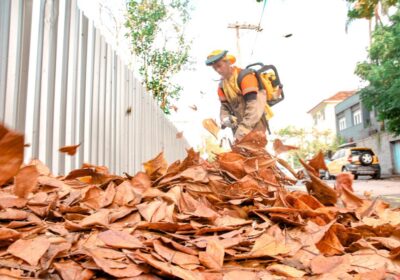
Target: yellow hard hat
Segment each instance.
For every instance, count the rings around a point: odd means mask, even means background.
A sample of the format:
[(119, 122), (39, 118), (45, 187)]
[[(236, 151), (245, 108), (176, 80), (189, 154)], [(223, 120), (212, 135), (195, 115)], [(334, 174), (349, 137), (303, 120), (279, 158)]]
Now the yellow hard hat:
[(206, 65), (209, 66), (217, 62), (222, 59), (227, 60), (232, 64), (233, 64), (236, 62), (236, 58), (232, 55), (227, 55), (228, 51), (226, 50), (214, 50), (207, 56)]

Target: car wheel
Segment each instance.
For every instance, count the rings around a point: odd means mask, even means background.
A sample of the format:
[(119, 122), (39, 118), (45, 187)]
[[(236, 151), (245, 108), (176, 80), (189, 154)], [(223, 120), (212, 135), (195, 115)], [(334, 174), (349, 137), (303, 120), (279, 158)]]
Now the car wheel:
[(362, 165), (368, 165), (372, 164), (373, 160), (373, 158), (371, 154), (369, 153), (362, 153), (359, 158), (359, 162), (360, 161)]
[(376, 180), (381, 178), (381, 174), (380, 171), (377, 171), (372, 177), (373, 179), (377, 179)]

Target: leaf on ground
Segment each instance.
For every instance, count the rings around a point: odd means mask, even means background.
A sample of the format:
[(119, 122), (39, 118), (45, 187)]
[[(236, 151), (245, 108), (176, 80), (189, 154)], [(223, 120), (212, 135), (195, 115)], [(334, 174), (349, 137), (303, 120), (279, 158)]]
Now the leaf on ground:
[(202, 264), (207, 267), (211, 269), (216, 269), (218, 270), (222, 268), (224, 260), (224, 255), (225, 253), (223, 245), (217, 240), (212, 240), (207, 243), (206, 251), (204, 252), (200, 252), (199, 255), (199, 259)]
[(63, 280), (87, 280), (91, 279), (95, 275), (94, 274), (91, 270), (85, 269), (80, 265), (73, 261), (69, 260), (69, 261), (55, 263), (54, 266), (56, 270)]
[(286, 276), (287, 277), (302, 278), (306, 273), (305, 271), (297, 269), (293, 267), (285, 265), (279, 264), (275, 264), (268, 266), (268, 270), (273, 272), (278, 275)]
[(306, 183), (306, 187), (309, 194), (317, 198), (322, 204), (327, 205), (332, 205), (336, 204), (337, 200), (337, 193), (328, 185), (323, 181), (311, 173), (309, 173), (310, 179), (311, 177), (311, 182), (307, 181)]
[(104, 242), (107, 246), (118, 249), (122, 248), (127, 249), (131, 249), (142, 248), (143, 246), (142, 242), (137, 238), (133, 236), (126, 232), (120, 231), (111, 230), (107, 230), (98, 234), (98, 238)]
[(163, 152), (161, 152), (154, 158), (144, 163), (143, 164), (146, 174), (153, 180), (155, 180), (160, 177), (166, 174), (167, 169), (168, 165), (164, 157)]
[(308, 161), (308, 164), (316, 170), (318, 171), (321, 170), (328, 170), (324, 159), (324, 155), (322, 151), (320, 150), (317, 155), (315, 155), (312, 159)]
[(19, 170), (19, 171), (15, 178), (14, 193), (16, 195), (21, 198), (27, 198), (30, 193), (37, 187), (38, 178), (39, 174), (35, 166), (26, 166)]
[(0, 187), (4, 184), (10, 179), (17, 174), (23, 161), (24, 149), (24, 135), (8, 130), (4, 125), (0, 124)]
[(36, 267), (41, 257), (43, 256), (50, 246), (50, 243), (46, 237), (42, 236), (39, 236), (31, 239), (25, 239), (27, 240), (20, 239), (16, 241), (8, 247), (7, 252), (25, 261), (29, 264)]
[(86, 249), (97, 265), (104, 271), (110, 275), (116, 277), (135, 277), (145, 272), (139, 266), (129, 261), (115, 260), (108, 258), (107, 255), (103, 254), (102, 251), (95, 248), (90, 249)]
[(188, 268), (189, 266), (193, 266), (193, 268), (195, 268), (200, 264), (199, 259), (195, 256), (176, 251), (165, 246), (159, 241), (155, 240), (153, 243), (154, 248), (156, 252), (157, 253), (164, 258), (167, 262), (171, 262), (180, 266), (184, 268)]

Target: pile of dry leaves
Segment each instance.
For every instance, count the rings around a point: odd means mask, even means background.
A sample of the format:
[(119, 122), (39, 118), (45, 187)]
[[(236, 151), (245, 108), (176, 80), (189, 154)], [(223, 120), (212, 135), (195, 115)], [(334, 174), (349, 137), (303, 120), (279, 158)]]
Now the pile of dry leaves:
[[(307, 163), (302, 162), (308, 175), (297, 174), (282, 160), (265, 152), (266, 139), (262, 133), (250, 134), (232, 148), (231, 152), (220, 154), (212, 164), (202, 160), (196, 152), (189, 150), (187, 157), (168, 166), (162, 154), (144, 164), (145, 171), (122, 177), (109, 174), (107, 168), (87, 165), (62, 177), (55, 177), (39, 162), (34, 162), (21, 168), (24, 137), (0, 126), (0, 279), (63, 279), (68, 280), (95, 279), (222, 279), (226, 280), (267, 279), (399, 279), (400, 269), (400, 212), (378, 199), (370, 200), (357, 197), (351, 190), (352, 179), (349, 174), (339, 175), (335, 191), (318, 178), (318, 169), (324, 167), (320, 155)], [(288, 191), (285, 187), (295, 183), (296, 179), (305, 179), (308, 192)], [(289, 169), (293, 176), (288, 176), (277, 167), (277, 162)], [(286, 150), (284, 145), (276, 143), (276, 153)]]

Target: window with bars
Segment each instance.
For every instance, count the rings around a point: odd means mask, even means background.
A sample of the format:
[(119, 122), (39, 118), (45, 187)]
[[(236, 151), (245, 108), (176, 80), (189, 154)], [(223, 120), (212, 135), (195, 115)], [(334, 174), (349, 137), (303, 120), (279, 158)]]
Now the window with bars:
[(359, 109), (353, 112), (353, 124), (356, 125), (361, 124), (362, 122), (362, 117), (361, 110)]
[(339, 124), (339, 130), (343, 130), (346, 129), (346, 119), (345, 117), (341, 117), (338, 122)]

